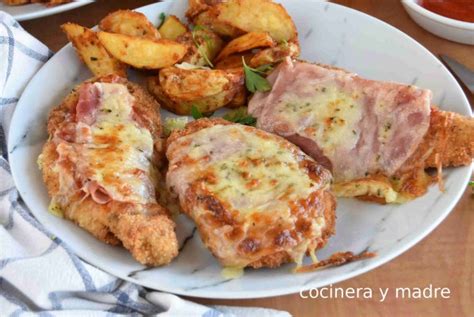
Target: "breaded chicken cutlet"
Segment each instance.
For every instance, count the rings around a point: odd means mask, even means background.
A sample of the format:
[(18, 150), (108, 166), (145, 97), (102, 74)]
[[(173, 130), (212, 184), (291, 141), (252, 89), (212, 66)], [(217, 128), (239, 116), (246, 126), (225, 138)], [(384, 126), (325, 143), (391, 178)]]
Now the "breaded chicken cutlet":
[(105, 77), (95, 78), (81, 84), (72, 91), (59, 106), (53, 109), (49, 115), (48, 126), (49, 139), (44, 146), (39, 162), (51, 201), (51, 210), (74, 222), (100, 240), (113, 245), (122, 244), (142, 264), (153, 266), (168, 264), (178, 253), (178, 244), (174, 229), (175, 225), (166, 209), (158, 204), (156, 200), (157, 168), (160, 164), (162, 153), (161, 128), (159, 106), (142, 88), (118, 76), (111, 75)]
[[(330, 170), (335, 178), (332, 189), (336, 196), (353, 197), (385, 203), (401, 203), (425, 194), (430, 184), (438, 181), (442, 187), (442, 167), (470, 165), (474, 156), (474, 119), (450, 112), (441, 111), (431, 104), (432, 91), (413, 86), (393, 82), (369, 80), (347, 71), (329, 66), (296, 61), (286, 58), (267, 78), (272, 85), (271, 91), (256, 93), (249, 102), (249, 113), (257, 118), (257, 127), (284, 137), (298, 146), (306, 153)], [(434, 177), (425, 171), (433, 167), (439, 169)]]
[(301, 263), (303, 256), (323, 247), (334, 231), (336, 202), (333, 196), (328, 190), (332, 175), (297, 147), (284, 139), (249, 126), (231, 123), (222, 119), (200, 119), (186, 125), (184, 130), (174, 131), (168, 139), (166, 154), (169, 160), (169, 168), (167, 174), (167, 184), (171, 192), (178, 196), (181, 207), (188, 216), (194, 220), (204, 243), (223, 266), (235, 268), (254, 267), (277, 267), (284, 263), (291, 262)]

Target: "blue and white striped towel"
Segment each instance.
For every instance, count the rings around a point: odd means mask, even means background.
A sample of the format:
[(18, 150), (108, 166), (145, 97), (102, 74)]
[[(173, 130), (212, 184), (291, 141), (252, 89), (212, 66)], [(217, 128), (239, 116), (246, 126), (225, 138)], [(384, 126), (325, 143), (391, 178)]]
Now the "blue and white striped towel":
[(219, 306), (208, 307), (184, 300), (174, 295), (147, 290), (140, 286), (116, 278), (84, 262), (71, 252), (63, 241), (51, 235), (30, 213), (21, 200), (11, 178), (6, 149), (6, 133), (9, 127), (10, 119), (18, 99), (29, 80), (52, 54), (47, 47), (23, 30), (18, 23), (5, 13), (0, 11), (0, 143), (2, 151), (0, 161), (0, 316), (8, 315), (73, 316), (113, 316), (117, 314), (176, 316), (290, 316), (287, 312), (258, 308), (244, 308)]

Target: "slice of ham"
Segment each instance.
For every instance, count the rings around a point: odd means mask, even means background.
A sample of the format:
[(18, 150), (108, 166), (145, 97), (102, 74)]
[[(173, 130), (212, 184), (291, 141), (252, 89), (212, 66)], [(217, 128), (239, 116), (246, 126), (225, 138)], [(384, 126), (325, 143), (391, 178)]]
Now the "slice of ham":
[(393, 175), (414, 152), (422, 140), (429, 127), (430, 117), (431, 91), (397, 83), (368, 80), (342, 70), (301, 62), (293, 62), (288, 58), (276, 68), (267, 78), (272, 85), (272, 90), (266, 93), (256, 93), (249, 102), (249, 113), (257, 118), (257, 127), (282, 136), (299, 146), (308, 154), (333, 171), (335, 181), (346, 181), (365, 177), (369, 174), (382, 173), (388, 176)]
[(95, 121), (98, 107), (99, 108), (100, 103), (101, 93), (98, 85), (88, 83), (82, 86), (79, 92), (79, 97), (78, 102), (76, 106), (76, 118), (77, 122), (82, 122), (88, 125), (92, 125)]
[(89, 194), (90, 194), (92, 198), (96, 203), (101, 204), (105, 204), (112, 200), (112, 199), (105, 189), (101, 186), (95, 181), (90, 181), (84, 186), (83, 190), (87, 191), (85, 192)]

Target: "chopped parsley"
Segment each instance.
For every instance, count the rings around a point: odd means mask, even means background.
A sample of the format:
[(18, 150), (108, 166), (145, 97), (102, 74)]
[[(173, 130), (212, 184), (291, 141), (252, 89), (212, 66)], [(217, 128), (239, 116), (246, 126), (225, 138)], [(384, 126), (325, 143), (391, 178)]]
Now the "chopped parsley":
[(247, 113), (247, 108), (245, 107), (240, 107), (240, 108), (233, 110), (230, 111), (223, 116), (224, 119), (228, 121), (251, 126), (255, 126), (256, 122), (256, 118), (253, 117)]
[(191, 109), (191, 113), (192, 117), (196, 120), (204, 117), (204, 116), (201, 112), (197, 107), (193, 105)]
[(474, 187), (474, 181), (469, 181), (468, 186), (472, 187), (473, 189)]
[(192, 34), (193, 41), (200, 55), (203, 57), (205, 61), (210, 67), (214, 67), (207, 54), (206, 49), (208, 50), (211, 49), (213, 44), (211, 38), (206, 34), (205, 33), (202, 37), (206, 43), (206, 48), (203, 48), (203, 47), (198, 41), (196, 34), (197, 31), (206, 31), (207, 29), (206, 27), (197, 25), (193, 27)]
[(250, 92), (254, 93), (258, 91), (261, 92), (265, 92), (271, 90), (271, 86), (267, 79), (259, 75), (262, 74), (269, 70), (271, 66), (267, 65), (260, 66), (259, 68), (252, 68), (248, 66), (245, 62), (244, 57), (242, 57), (243, 66), (244, 70), (245, 78), (245, 83), (246, 87)]
[(166, 14), (163, 12), (161, 12), (159, 16), (160, 22), (158, 26), (159, 29), (163, 24), (164, 23), (166, 18)]

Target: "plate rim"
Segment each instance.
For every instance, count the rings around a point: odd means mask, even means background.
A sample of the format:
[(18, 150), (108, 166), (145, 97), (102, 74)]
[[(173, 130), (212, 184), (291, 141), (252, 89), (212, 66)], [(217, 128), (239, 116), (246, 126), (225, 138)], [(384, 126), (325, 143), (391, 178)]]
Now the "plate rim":
[[(216, 291), (209, 291), (203, 288), (196, 291), (165, 287), (160, 289), (150, 283), (145, 279), (136, 279), (120, 273), (112, 269), (99, 267), (89, 261), (90, 256), (79, 254), (74, 251), (74, 254), (90, 265), (119, 278), (140, 285), (159, 291), (185, 296), (199, 298), (230, 299), (248, 299), (272, 297), (293, 294), (315, 288), (323, 287), (343, 281), (366, 273), (390, 261), (404, 253), (429, 235), (451, 212), (459, 201), (464, 192), (460, 190), (456, 193), (452, 194), (453, 198), (440, 216), (425, 229), (410, 240), (398, 246), (395, 246), (389, 253), (384, 256), (378, 256), (367, 265), (355, 270), (325, 279), (324, 283), (320, 283), (316, 280), (306, 285), (290, 285), (271, 290), (256, 290), (249, 293), (248, 291), (226, 291), (225, 293)], [(420, 49), (435, 59), (437, 59), (435, 55), (417, 41), (402, 31), (386, 22), (381, 20), (366, 13), (341, 5), (329, 2), (326, 5), (339, 7), (351, 11), (352, 14), (357, 14), (376, 22), (385, 24), (385, 26), (396, 32), (407, 41), (411, 41)], [(445, 66), (440, 62), (442, 66), (449, 76), (462, 96), (465, 105), (469, 105), (468, 99), (459, 84)], [(468, 169), (463, 181), (466, 186), (473, 171), (473, 164), (465, 167)], [(14, 149), (11, 144), (13, 144), (13, 133), (8, 132), (8, 154)], [(133, 9), (140, 12), (161, 4), (159, 2)], [(43, 69), (50, 61), (47, 61), (31, 79), (24, 91), (26, 91), (33, 80)], [(11, 173), (16, 187), (18, 176), (15, 169), (11, 167)], [(71, 46), (70, 42), (59, 50), (56, 55)], [(19, 115), (16, 106), (11, 122), (14, 122), (15, 117)], [(323, 2), (316, 0), (295, 0), (302, 2)], [(31, 213), (43, 226), (43, 222), (32, 212)], [(30, 210), (33, 210), (25, 199), (25, 203)], [(472, 111), (470, 107), (467, 108), (472, 118)], [(23, 92), (18, 102), (22, 102)], [(10, 125), (11, 130), (14, 125)], [(162, 2), (170, 2), (168, 0)]]
[[(17, 14), (15, 15), (8, 12), (4, 11), (12, 16), (18, 22), (31, 20), (39, 18), (48, 16), (70, 10), (96, 2), (93, 0), (80, 0), (82, 1), (77, 1), (60, 5), (53, 7), (49, 7), (51, 8), (46, 7), (43, 10)], [(35, 4), (25, 4), (28, 5), (37, 5)]]

